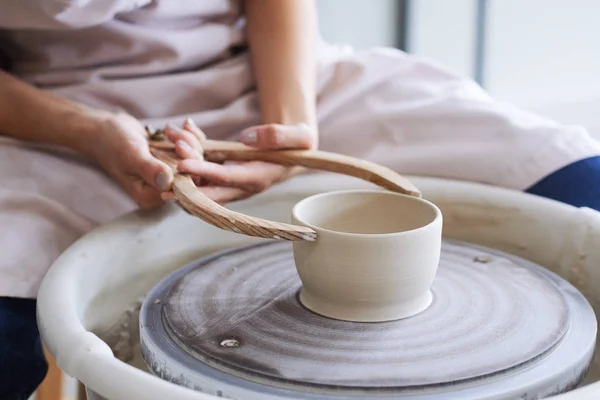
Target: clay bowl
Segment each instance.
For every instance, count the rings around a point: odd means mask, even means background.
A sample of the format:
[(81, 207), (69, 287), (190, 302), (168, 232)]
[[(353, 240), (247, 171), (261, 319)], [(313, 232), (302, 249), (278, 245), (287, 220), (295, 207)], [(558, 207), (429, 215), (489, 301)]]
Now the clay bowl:
[(381, 190), (351, 190), (318, 194), (301, 200), (292, 210), (292, 219), (295, 224), (306, 226), (316, 231), (318, 239), (314, 242), (298, 241), (293, 243), (294, 260), (302, 285), (299, 297), (302, 304), (311, 311), (330, 318), (359, 322), (377, 322), (395, 320), (410, 317), (423, 311), (431, 304), (432, 296), (430, 289), (436, 274), (440, 257), (442, 234), (442, 214), (435, 205), (421, 198)]

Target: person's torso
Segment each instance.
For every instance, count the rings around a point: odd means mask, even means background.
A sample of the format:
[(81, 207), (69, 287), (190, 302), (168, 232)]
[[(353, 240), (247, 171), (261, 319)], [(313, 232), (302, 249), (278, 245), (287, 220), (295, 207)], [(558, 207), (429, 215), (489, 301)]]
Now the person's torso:
[[(37, 86), (63, 97), (98, 109), (126, 112), (146, 123), (159, 126), (167, 122), (177, 123), (189, 117), (195, 120), (210, 137), (225, 139), (259, 120), (255, 81), (248, 54), (244, 27), (243, 0), (0, 0), (0, 69), (3, 60), (13, 74)], [(319, 38), (318, 59), (329, 66), (329, 47)]]
[(244, 42), (243, 32), (240, 26), (241, 0), (22, 0), (18, 2), (10, 0), (0, 0), (0, 51), (9, 70), (16, 75), (39, 86), (51, 88), (101, 80), (115, 80), (173, 73), (198, 69), (227, 58)]

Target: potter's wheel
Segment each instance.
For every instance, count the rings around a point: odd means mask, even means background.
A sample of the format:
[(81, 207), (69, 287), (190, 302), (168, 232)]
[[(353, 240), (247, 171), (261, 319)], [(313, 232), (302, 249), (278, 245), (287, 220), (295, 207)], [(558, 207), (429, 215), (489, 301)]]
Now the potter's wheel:
[(444, 242), (439, 270), (432, 289), (434, 299), (432, 305), (422, 313), (404, 320), (375, 324), (338, 321), (316, 315), (301, 306), (297, 299), (300, 282), (295, 269), (290, 243), (276, 242), (233, 250), (199, 260), (177, 271), (158, 284), (147, 297), (140, 316), (142, 352), (151, 370), (164, 379), (199, 390), (231, 398), (262, 399), (269, 397), (314, 399), (371, 398), (457, 399), (534, 399), (568, 390), (580, 382), (588, 368), (595, 344), (596, 320), (593, 311), (583, 296), (567, 282), (543, 268), (507, 254), (461, 243)]

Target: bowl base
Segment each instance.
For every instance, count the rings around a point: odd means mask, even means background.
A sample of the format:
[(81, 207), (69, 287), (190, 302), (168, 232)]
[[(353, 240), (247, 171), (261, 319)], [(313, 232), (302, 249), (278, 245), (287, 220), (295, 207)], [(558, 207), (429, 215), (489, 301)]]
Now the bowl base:
[(412, 317), (424, 311), (431, 305), (433, 298), (431, 291), (429, 290), (423, 295), (408, 302), (397, 305), (384, 307), (377, 305), (372, 305), (361, 307), (354, 304), (346, 306), (338, 304), (324, 302), (313, 296), (302, 287), (299, 294), (299, 302), (306, 308), (316, 314), (333, 319), (354, 322), (369, 322), (373, 323), (394, 321)]

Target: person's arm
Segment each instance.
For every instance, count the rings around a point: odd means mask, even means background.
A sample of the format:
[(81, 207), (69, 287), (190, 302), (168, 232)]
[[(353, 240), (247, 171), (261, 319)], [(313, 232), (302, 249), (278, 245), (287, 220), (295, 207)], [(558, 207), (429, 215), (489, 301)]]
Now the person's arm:
[(28, 84), (0, 70), (0, 135), (8, 136), (24, 141), (40, 142), (69, 148), (84, 154), (99, 165), (143, 208), (153, 208), (163, 203), (160, 196), (162, 191), (170, 189), (173, 173), (169, 166), (152, 156), (149, 149), (145, 129), (136, 119), (126, 114), (96, 110), (59, 97)]
[(297, 125), (305, 124), (317, 132), (316, 107), (316, 47), (318, 31), (315, 0), (245, 0), (245, 12), (248, 38), (253, 68), (257, 84), (262, 123), (267, 124)]
[[(309, 149), (318, 147), (318, 126), (316, 112), (316, 49), (318, 34), (315, 0), (244, 0), (247, 34), (254, 76), (256, 80), (261, 118), (261, 125), (246, 128), (241, 134), (241, 142), (250, 146), (263, 149), (279, 149), (286, 148)], [(249, 197), (305, 170), (299, 167), (290, 168), (270, 163), (252, 162), (229, 164), (217, 164), (204, 161), (179, 151), (179, 155), (184, 159), (178, 166), (178, 170), (202, 178), (207, 184), (198, 188), (207, 196), (220, 204)], [(174, 141), (185, 138), (173, 132), (167, 132), (168, 137)], [(191, 141), (191, 146), (198, 143)]]
[(16, 138), (25, 141), (39, 142), (66, 147), (85, 153), (87, 148), (85, 134), (93, 130), (94, 126), (102, 122), (102, 118), (108, 118), (103, 113), (64, 99), (30, 85), (12, 76), (4, 71), (0, 71), (0, 134)]

